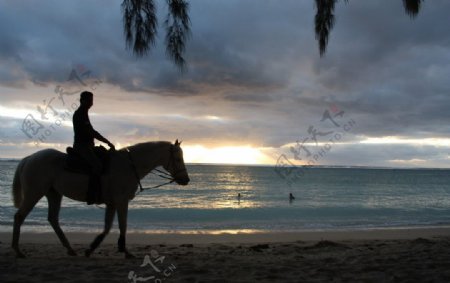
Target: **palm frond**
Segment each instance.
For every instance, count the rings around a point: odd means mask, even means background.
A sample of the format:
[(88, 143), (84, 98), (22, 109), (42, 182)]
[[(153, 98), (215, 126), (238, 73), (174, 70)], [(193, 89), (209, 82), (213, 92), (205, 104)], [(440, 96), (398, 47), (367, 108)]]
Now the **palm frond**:
[(422, 0), (403, 0), (403, 4), (405, 9), (405, 12), (412, 18), (416, 17), (418, 15), (420, 8)]
[(131, 49), (135, 55), (141, 57), (148, 53), (153, 45), (155, 44), (155, 39), (157, 31), (157, 19), (155, 11), (155, 6), (153, 0), (124, 0), (121, 5), (123, 13), (124, 35), (125, 33), (126, 44), (127, 48)]
[(190, 35), (190, 19), (188, 14), (189, 4), (184, 0), (167, 0), (168, 8), (168, 12), (167, 17), (165, 21), (166, 33), (166, 52), (167, 56), (173, 60), (178, 67), (182, 70), (186, 67), (186, 62), (183, 56), (186, 47), (186, 43)]
[(334, 25), (335, 21), (334, 10), (337, 0), (315, 0), (317, 12), (315, 16), (315, 29), (316, 39), (318, 39), (320, 56), (324, 56), (328, 42), (330, 32)]

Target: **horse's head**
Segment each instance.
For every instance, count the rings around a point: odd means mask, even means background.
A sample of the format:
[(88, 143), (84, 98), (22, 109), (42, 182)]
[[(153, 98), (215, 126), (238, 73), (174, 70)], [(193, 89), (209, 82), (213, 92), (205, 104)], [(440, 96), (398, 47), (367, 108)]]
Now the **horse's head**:
[(182, 185), (186, 185), (189, 183), (190, 179), (184, 163), (183, 154), (182, 150), (180, 146), (181, 142), (178, 142), (178, 138), (172, 146), (171, 144), (170, 151), (170, 155), (168, 164), (163, 168), (168, 171), (174, 179), (177, 184)]

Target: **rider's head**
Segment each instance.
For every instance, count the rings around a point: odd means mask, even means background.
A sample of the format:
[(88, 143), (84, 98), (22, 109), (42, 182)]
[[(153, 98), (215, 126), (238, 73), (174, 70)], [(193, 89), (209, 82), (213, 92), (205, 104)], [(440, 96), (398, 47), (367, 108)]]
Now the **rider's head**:
[(89, 108), (93, 105), (93, 93), (88, 91), (83, 91), (80, 95), (80, 102), (82, 106)]

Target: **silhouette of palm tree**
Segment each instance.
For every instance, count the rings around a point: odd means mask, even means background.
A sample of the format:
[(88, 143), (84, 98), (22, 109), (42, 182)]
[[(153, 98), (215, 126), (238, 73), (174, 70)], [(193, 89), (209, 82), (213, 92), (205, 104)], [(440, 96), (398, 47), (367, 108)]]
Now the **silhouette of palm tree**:
[[(153, 0), (124, 0), (121, 5), (123, 14), (124, 31), (127, 48), (132, 50), (136, 56), (141, 57), (147, 54), (154, 45), (157, 32), (158, 21), (156, 15), (156, 8)], [(188, 14), (189, 4), (184, 0), (166, 0), (168, 11), (164, 24), (166, 31), (165, 44), (166, 42), (166, 53), (180, 69), (184, 69), (186, 62), (183, 56), (188, 38), (190, 34), (190, 19)]]
[(315, 16), (315, 28), (316, 40), (318, 40), (320, 56), (324, 56), (328, 42), (330, 32), (334, 25), (335, 21), (334, 11), (337, 0), (315, 0), (316, 4), (317, 12)]
[(405, 9), (405, 12), (413, 18), (416, 17), (419, 12), (422, 0), (403, 0), (403, 4)]
[[(154, 45), (157, 32), (157, 21), (155, 5), (153, 0), (125, 0), (121, 3), (123, 14), (124, 32), (126, 40), (126, 44), (127, 48), (131, 49), (135, 55), (141, 57), (147, 54)], [(190, 33), (190, 19), (188, 13), (189, 5), (186, 0), (166, 0), (168, 11), (166, 19), (164, 23), (166, 30), (166, 35), (165, 39), (167, 56), (182, 70), (185, 68), (186, 62), (183, 56)], [(338, 0), (315, 0), (317, 12), (315, 16), (315, 33), (318, 44), (321, 58), (325, 53), (329, 38), (330, 33), (335, 23), (334, 9)], [(406, 13), (412, 18), (416, 17), (420, 9), (423, 0), (402, 0)]]
[[(316, 40), (318, 41), (319, 49), (320, 56), (324, 56), (329, 39), (329, 35), (333, 27), (335, 22), (335, 18), (334, 13), (335, 5), (338, 0), (315, 0), (316, 6), (317, 11), (315, 17), (315, 28)], [(402, 0), (404, 5), (405, 11), (411, 18), (415, 18), (419, 12), (422, 0)], [(348, 0), (343, 1), (348, 2)]]

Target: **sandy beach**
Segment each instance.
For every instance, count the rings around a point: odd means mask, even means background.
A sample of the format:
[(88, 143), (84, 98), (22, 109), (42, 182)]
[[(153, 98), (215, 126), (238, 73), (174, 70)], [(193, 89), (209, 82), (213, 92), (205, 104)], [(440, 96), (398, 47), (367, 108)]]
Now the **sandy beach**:
[(137, 258), (127, 260), (118, 252), (115, 244), (118, 234), (111, 233), (97, 251), (89, 258), (83, 257), (83, 252), (94, 237), (93, 233), (66, 233), (79, 256), (69, 257), (53, 233), (23, 233), (21, 240), (21, 247), (28, 257), (24, 259), (16, 259), (10, 247), (10, 233), (0, 233), (0, 282), (257, 282), (450, 282), (450, 228), (428, 228), (426, 229), (402, 229), (357, 231), (232, 234), (207, 235), (203, 234), (158, 234), (130, 233), (128, 240), (128, 248)]

